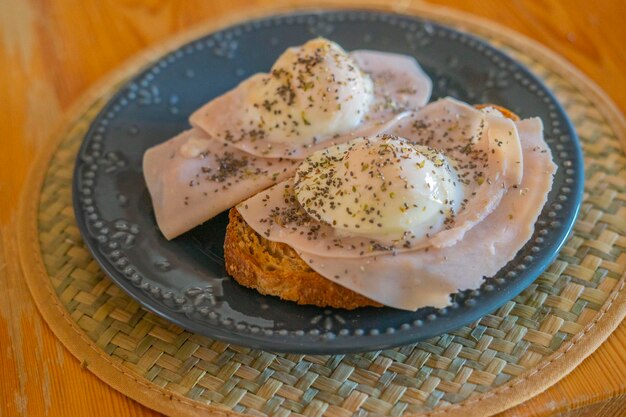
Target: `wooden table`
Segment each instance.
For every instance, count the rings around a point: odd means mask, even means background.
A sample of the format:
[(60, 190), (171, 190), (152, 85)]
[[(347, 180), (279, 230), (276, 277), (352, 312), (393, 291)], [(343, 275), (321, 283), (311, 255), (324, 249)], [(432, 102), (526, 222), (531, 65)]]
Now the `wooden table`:
[[(0, 0), (0, 123), (4, 133), (0, 142), (0, 387), (0, 416), (66, 416), (154, 416), (159, 414), (142, 406), (106, 385), (81, 367), (56, 338), (39, 315), (24, 281), (17, 257), (15, 226), (18, 196), (39, 144), (47, 140), (71, 104), (100, 78), (138, 51), (194, 24), (234, 12), (245, 15), (246, 7), (292, 3), (311, 4), (304, 1), (255, 0), (197, 1), (122, 0), (117, 2), (93, 0), (40, 1)], [(623, 42), (626, 38), (625, 10), (623, 0), (584, 1), (580, 0), (523, 1), (481, 0), (433, 0), (498, 22), (539, 41), (569, 60), (599, 84), (626, 113), (626, 55)], [(544, 393), (503, 414), (509, 416), (554, 415), (564, 411), (567, 416), (597, 415), (610, 416), (626, 415), (626, 370), (626, 325), (622, 324), (612, 336), (571, 374)], [(396, 6), (400, 10), (410, 4), (410, 0), (396, 0)]]

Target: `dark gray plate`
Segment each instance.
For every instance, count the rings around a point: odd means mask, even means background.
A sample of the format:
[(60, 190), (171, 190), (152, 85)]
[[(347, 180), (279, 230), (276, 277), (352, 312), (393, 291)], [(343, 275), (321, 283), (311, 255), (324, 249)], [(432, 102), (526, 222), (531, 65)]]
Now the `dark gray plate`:
[[(189, 330), (224, 341), (267, 350), (325, 354), (380, 349), (414, 342), (457, 328), (492, 311), (527, 287), (553, 260), (572, 227), (582, 197), (583, 169), (581, 149), (569, 119), (547, 88), (519, 63), (478, 39), (444, 26), (412, 17), (368, 11), (327, 11), (277, 16), (244, 23), (200, 38), (166, 55), (121, 88), (93, 122), (78, 155), (74, 175), (74, 209), (83, 238), (99, 263), (113, 280), (146, 308)], [(229, 89), (253, 73), (268, 70), (285, 47), (300, 44), (317, 35), (327, 36), (349, 50), (363, 48), (414, 55), (434, 81), (433, 99), (448, 95), (473, 103), (491, 102), (503, 105), (524, 117), (539, 116), (544, 120), (546, 136), (559, 168), (551, 194), (536, 227), (534, 237), (496, 277), (486, 280), (479, 290), (453, 294), (451, 307), (443, 309), (424, 308), (412, 313), (389, 308), (366, 308), (349, 311), (300, 306), (241, 287), (224, 273), (223, 241), (227, 217), (225, 213), (172, 241), (166, 241), (157, 228), (141, 170), (142, 153), (149, 147), (167, 139), (188, 127), (187, 116), (201, 105)]]

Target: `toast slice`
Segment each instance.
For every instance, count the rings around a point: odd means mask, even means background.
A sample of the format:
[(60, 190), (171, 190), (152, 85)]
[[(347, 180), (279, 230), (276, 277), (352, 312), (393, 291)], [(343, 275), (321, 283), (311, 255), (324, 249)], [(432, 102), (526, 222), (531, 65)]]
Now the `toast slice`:
[(360, 307), (382, 305), (335, 283), (325, 278), (310, 268), (291, 247), (283, 243), (269, 241), (258, 234), (246, 223), (235, 207), (229, 211), (229, 223), (226, 230), (224, 253), (227, 272), (241, 285), (254, 289), (263, 294), (277, 296), (284, 300), (323, 307), (341, 308), (350, 310)]

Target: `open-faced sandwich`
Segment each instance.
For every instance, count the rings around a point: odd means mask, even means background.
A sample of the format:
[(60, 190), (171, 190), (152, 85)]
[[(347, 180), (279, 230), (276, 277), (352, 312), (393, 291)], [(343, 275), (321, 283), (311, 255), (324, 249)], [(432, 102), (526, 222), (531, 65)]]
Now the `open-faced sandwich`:
[(448, 97), (429, 104), (431, 82), (412, 57), (380, 52), (356, 51), (348, 53), (327, 39), (316, 39), (282, 54), (269, 72), (251, 76), (234, 89), (201, 107), (189, 117), (193, 128), (145, 152), (144, 173), (160, 230), (170, 240), (231, 207), (224, 249), (227, 272), (240, 284), (296, 303), (351, 309), (364, 306), (389, 306), (410, 311), (425, 306), (441, 307), (449, 304), (451, 292), (480, 286), (484, 277), (492, 276), (515, 256), (532, 235), (534, 225), (550, 191), (555, 170), (540, 118), (521, 120), (507, 110), (496, 106), (474, 107)]
[(510, 261), (529, 239), (551, 187), (555, 166), (543, 138), (541, 119), (514, 121), (492, 106), (481, 110), (451, 99), (443, 99), (428, 105), (382, 134), (360, 138), (316, 152), (299, 165), (296, 175), (247, 200), (231, 210), (225, 245), (226, 270), (240, 283), (264, 293), (301, 303), (350, 309), (363, 306), (385, 305), (410, 311), (425, 306), (442, 307), (450, 303), (450, 294), (466, 289), (479, 287), (484, 277), (492, 276)]

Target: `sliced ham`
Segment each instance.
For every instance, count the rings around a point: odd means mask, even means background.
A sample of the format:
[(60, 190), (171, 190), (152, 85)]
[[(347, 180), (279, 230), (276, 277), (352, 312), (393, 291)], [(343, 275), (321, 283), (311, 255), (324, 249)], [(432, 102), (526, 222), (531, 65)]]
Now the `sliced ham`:
[(444, 307), (450, 303), (450, 294), (459, 290), (478, 288), (486, 277), (493, 276), (510, 261), (532, 236), (534, 225), (546, 201), (556, 168), (552, 160), (550, 151), (543, 139), (542, 120), (534, 118), (515, 123), (521, 139), (524, 160), (523, 179), (520, 186), (509, 190), (492, 213), (466, 233), (463, 239), (449, 247), (400, 253), (395, 256), (389, 254), (380, 256), (363, 258), (340, 258), (326, 257), (298, 251), (302, 259), (321, 275), (341, 285), (380, 303), (393, 307), (413, 311), (424, 306)]
[(143, 160), (143, 172), (152, 201), (157, 222), (161, 231), (167, 239), (171, 239), (187, 231), (262, 190), (293, 175), (297, 162), (292, 160), (268, 158), (259, 158), (248, 154), (230, 145), (213, 139), (201, 130), (194, 128), (184, 132), (173, 138), (146, 151)]
[(418, 109), (426, 104), (430, 98), (432, 90), (432, 82), (413, 57), (398, 54), (365, 50), (357, 50), (350, 53), (361, 69), (370, 75), (374, 83), (375, 91), (375, 98), (368, 116), (369, 120), (383, 120), (388, 119), (390, 113), (396, 113)]
[(206, 104), (191, 115), (190, 124), (203, 130), (213, 137), (223, 142), (228, 143), (239, 149), (256, 156), (296, 159), (302, 160), (315, 151), (337, 144), (343, 143), (357, 137), (375, 135), (388, 129), (410, 114), (409, 110), (419, 108), (428, 102), (432, 88), (430, 80), (414, 59), (402, 55), (370, 51), (356, 51), (350, 54), (370, 76), (374, 83), (374, 99), (369, 112), (358, 127), (348, 132), (327, 137), (312, 137), (307, 145), (299, 145), (288, 142), (283, 143), (266, 141), (259, 131), (248, 126), (243, 112), (248, 92), (260, 83), (266, 74), (257, 74), (244, 81), (232, 90)]

